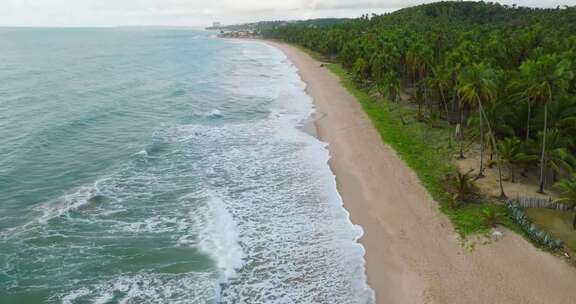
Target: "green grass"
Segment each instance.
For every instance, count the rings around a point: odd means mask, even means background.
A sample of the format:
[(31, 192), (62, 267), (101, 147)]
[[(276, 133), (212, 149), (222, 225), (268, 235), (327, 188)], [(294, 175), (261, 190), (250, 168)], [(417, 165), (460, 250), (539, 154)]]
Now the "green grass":
[(566, 212), (548, 209), (543, 209), (527, 208), (526, 211), (527, 216), (539, 227), (550, 233), (553, 238), (564, 241), (567, 247), (576, 253), (576, 231), (572, 229), (573, 212)]
[[(416, 110), (410, 106), (376, 100), (366, 91), (357, 87), (349, 74), (339, 64), (331, 64), (327, 67), (341, 79), (342, 84), (350, 93), (356, 97), (380, 134), (384, 142), (390, 145), (405, 162), (411, 168), (415, 171), (421, 182), (435, 200), (440, 203), (440, 208), (451, 220), (456, 231), (463, 237), (476, 233), (487, 233), (489, 229), (484, 220), (484, 209), (489, 208), (495, 208), (500, 223), (515, 230), (515, 225), (508, 217), (504, 206), (496, 205), (490, 202), (478, 202), (465, 204), (461, 207), (455, 208), (449, 207), (452, 196), (443, 186), (443, 180), (446, 174), (455, 170), (451, 162), (455, 151), (449, 148), (449, 139), (451, 130), (448, 126), (433, 128), (414, 119)], [(409, 123), (405, 125), (400, 118), (400, 113), (404, 114)]]

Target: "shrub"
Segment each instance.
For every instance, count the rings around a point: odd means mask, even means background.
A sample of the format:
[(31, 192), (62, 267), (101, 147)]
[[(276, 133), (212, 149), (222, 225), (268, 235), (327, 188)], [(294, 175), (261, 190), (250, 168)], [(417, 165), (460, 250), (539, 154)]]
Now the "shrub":
[(471, 170), (466, 173), (462, 173), (456, 169), (455, 172), (447, 175), (445, 184), (447, 188), (446, 190), (452, 194), (452, 207), (455, 207), (468, 200), (474, 199), (478, 192), (472, 173), (475, 170)]
[(497, 212), (495, 208), (487, 207), (482, 210), (482, 214), (484, 222), (484, 224), (488, 227), (494, 228), (495, 227), (499, 224), (500, 224), (500, 220), (498, 216)]

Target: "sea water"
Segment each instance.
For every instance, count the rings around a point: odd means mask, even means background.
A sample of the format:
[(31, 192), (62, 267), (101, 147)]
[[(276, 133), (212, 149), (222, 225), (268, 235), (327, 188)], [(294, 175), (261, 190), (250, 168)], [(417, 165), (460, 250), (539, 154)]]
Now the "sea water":
[(329, 169), (327, 145), (303, 131), (303, 125), (315, 110), (296, 69), (279, 50), (258, 42), (221, 40), (204, 31), (141, 28), (67, 29), (0, 28), (0, 303), (363, 303), (373, 303), (373, 293), (366, 283), (362, 245), (357, 242), (363, 231), (351, 223), (336, 188), (335, 178)]

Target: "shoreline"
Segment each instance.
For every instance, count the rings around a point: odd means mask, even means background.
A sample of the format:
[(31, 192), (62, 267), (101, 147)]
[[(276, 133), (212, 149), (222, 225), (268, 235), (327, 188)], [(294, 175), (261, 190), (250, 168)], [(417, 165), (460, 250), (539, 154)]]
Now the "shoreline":
[(338, 190), (353, 223), (363, 228), (365, 234), (359, 241), (365, 249), (365, 269), (369, 285), (376, 293), (376, 303), (572, 303), (571, 295), (576, 282), (576, 270), (557, 257), (536, 248), (515, 233), (505, 230), (503, 239), (487, 244), (483, 244), (471, 251), (462, 247), (452, 225), (420, 183), (416, 175), (381, 138), (358, 102), (340, 83), (340, 79), (307, 54), (295, 47), (278, 42), (262, 41), (267, 44), (280, 49), (297, 68), (300, 76), (307, 85), (306, 92), (312, 99), (317, 113), (313, 116), (317, 138), (329, 144), (330, 159), (329, 164), (336, 177)]

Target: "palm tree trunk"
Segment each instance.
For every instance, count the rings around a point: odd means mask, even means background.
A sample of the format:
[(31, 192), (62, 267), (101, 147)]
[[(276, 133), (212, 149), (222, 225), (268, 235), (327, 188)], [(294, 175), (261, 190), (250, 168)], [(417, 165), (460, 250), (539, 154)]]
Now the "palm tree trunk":
[(479, 106), (481, 113), (486, 121), (487, 126), (489, 131), (489, 137), (491, 140), (494, 148), (498, 157), (498, 163), (497, 161), (498, 167), (499, 180), (500, 194), (500, 198), (503, 199), (507, 198), (503, 187), (502, 168), (502, 159), (499, 152), (498, 153), (495, 137), (491, 127), (491, 125), (485, 114), (481, 103), (480, 102)]
[(439, 91), (441, 96), (442, 102), (443, 107), (444, 107), (446, 118), (447, 121), (451, 124), (452, 122), (450, 118), (450, 113), (448, 107), (448, 103), (447, 103), (443, 89), (439, 87)]
[[(503, 185), (502, 170), (502, 159), (499, 155), (498, 164), (499, 181), (500, 193), (500, 198), (502, 199), (506, 199), (507, 197), (505, 193)], [(495, 146), (496, 142), (493, 134), (491, 132), (492, 140)]]
[(546, 144), (547, 126), (548, 112), (547, 108), (547, 104), (544, 104), (544, 123), (543, 136), (542, 147), (540, 165), (540, 180), (538, 193), (544, 193), (545, 179), (545, 158)]
[(515, 177), (515, 173), (514, 168), (511, 167), (510, 169), (511, 175), (511, 182), (514, 183), (516, 182)]
[(558, 174), (556, 170), (553, 170), (552, 173), (553, 184), (555, 184), (558, 180)]
[(463, 154), (464, 144), (464, 110), (462, 105), (460, 105), (460, 121), (459, 136), (460, 144), (459, 159), (465, 159), (464, 152)]
[[(448, 107), (448, 103), (445, 97), (445, 95), (442, 87), (438, 85), (438, 89), (441, 97), (442, 105), (440, 105), (438, 106), (444, 108), (446, 117), (446, 121), (450, 124), (448, 125), (452, 124), (452, 122), (450, 118), (450, 113)], [(448, 145), (448, 149), (452, 150), (453, 146), (452, 145), (452, 140), (453, 134), (450, 133), (448, 139), (449, 140)], [(441, 109), (438, 110), (441, 111)]]
[(530, 128), (531, 110), (531, 101), (529, 97), (528, 102), (528, 111), (527, 124), (526, 131), (525, 142), (528, 142), (530, 134)]
[(478, 100), (479, 105), (479, 109), (480, 129), (480, 165), (479, 172), (477, 178), (477, 179), (485, 177), (484, 172), (484, 126), (482, 117), (482, 113), (480, 110), (482, 106), (480, 100)]
[[(427, 85), (424, 83), (422, 84), (423, 88), (423, 91), (425, 103), (428, 108), (429, 114), (431, 118), (433, 110), (433, 109), (429, 99), (428, 96), (428, 92)], [(422, 81), (424, 82), (424, 80)]]

